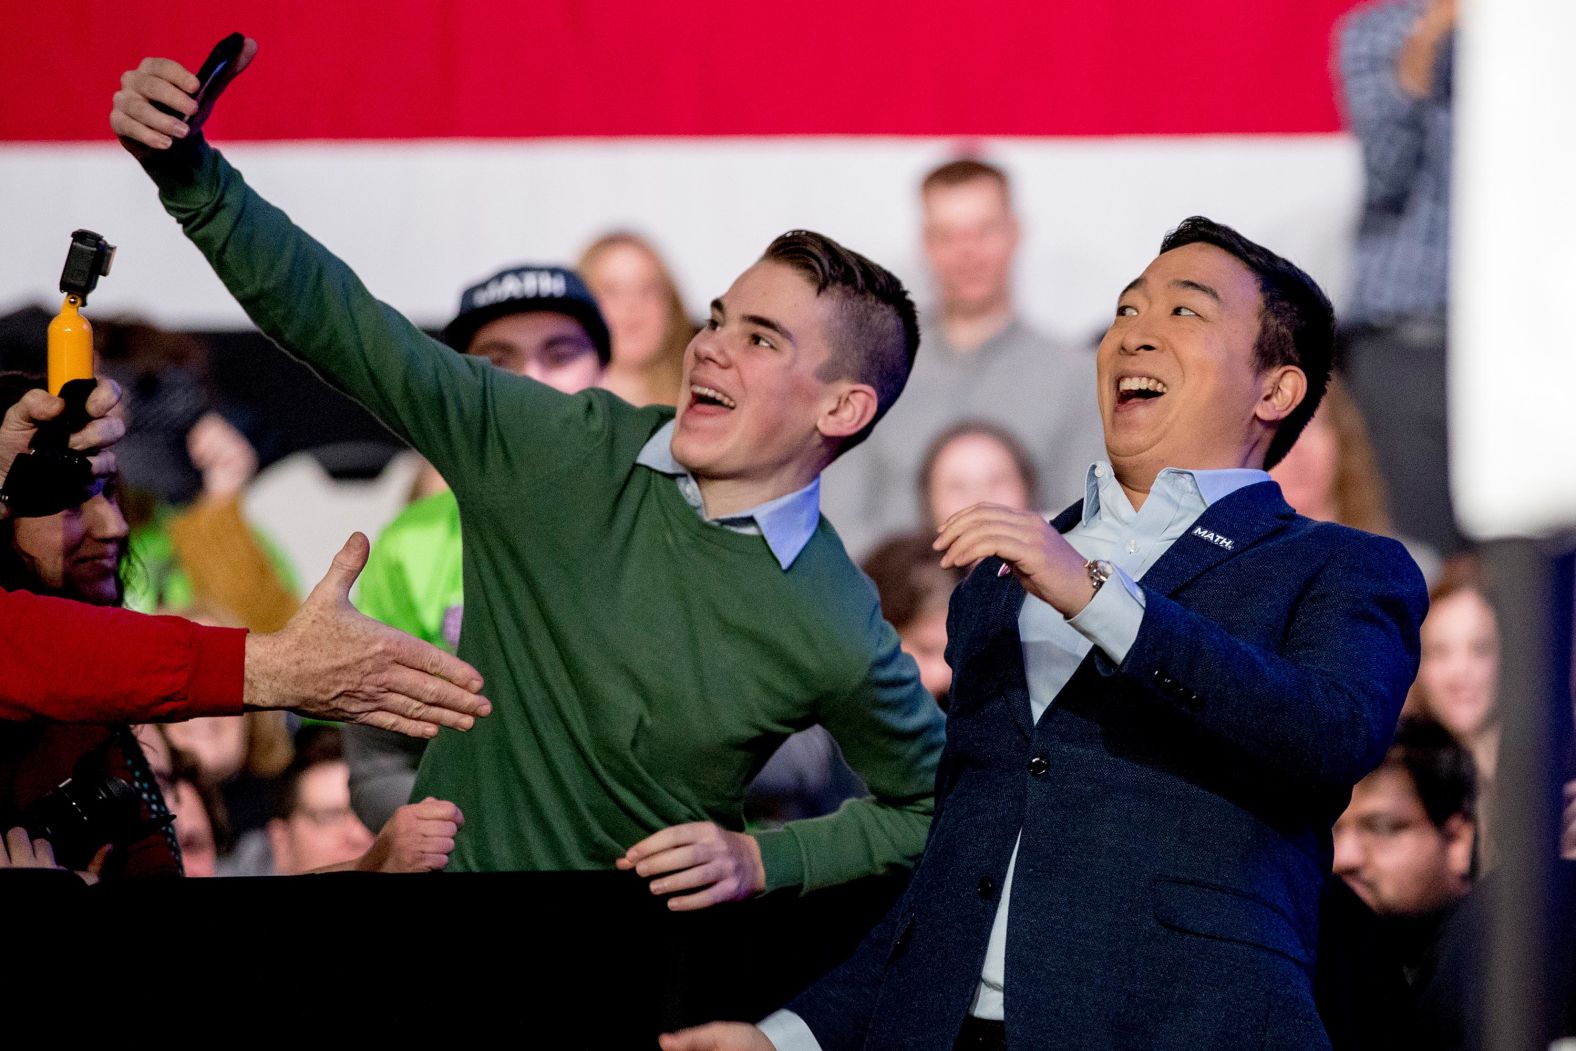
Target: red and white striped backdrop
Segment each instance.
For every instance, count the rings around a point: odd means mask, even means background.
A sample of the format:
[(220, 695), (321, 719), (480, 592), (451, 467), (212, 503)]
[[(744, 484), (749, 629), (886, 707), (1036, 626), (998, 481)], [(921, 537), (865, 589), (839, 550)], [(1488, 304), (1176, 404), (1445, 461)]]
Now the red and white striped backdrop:
[(445, 321), (461, 284), (510, 260), (564, 259), (608, 226), (639, 228), (666, 249), (693, 304), (710, 299), (783, 228), (816, 227), (891, 265), (926, 293), (917, 249), (915, 183), (924, 170), (960, 149), (977, 150), (1011, 169), (1028, 232), (1017, 280), (1025, 312), (1053, 331), (1076, 336), (1102, 323), (1117, 289), (1147, 260), (1164, 229), (1189, 213), (1211, 214), (1295, 256), (1341, 295), (1359, 178), (1354, 145), (1342, 132), (1329, 71), (1331, 28), (1354, 0), (1114, 0), (960, 4), (929, 2), (680, 3), (391, 0), (368, 3), (83, 1), (19, 5), (6, 16), (0, 91), (0, 310), (54, 294), (67, 233), (92, 226), (122, 249), (93, 306), (100, 311), (134, 310), (170, 324), (222, 328), (243, 320), (159, 208), (143, 176), (108, 137), (106, 116), (119, 73), (147, 53), (179, 58), (195, 69), (214, 40), (238, 28), (262, 42), (257, 64), (230, 88), (208, 130), (256, 186), (352, 263), (378, 293), (425, 324)]

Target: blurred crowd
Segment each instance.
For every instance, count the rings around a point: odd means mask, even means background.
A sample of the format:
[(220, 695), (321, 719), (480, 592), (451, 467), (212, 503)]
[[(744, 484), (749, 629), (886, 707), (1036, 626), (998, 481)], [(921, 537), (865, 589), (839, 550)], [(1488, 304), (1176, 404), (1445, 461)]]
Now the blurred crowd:
[[(1419, 671), (1389, 755), (1359, 784), (1335, 827), (1332, 884), (1332, 916), (1363, 915), (1406, 982), (1426, 982), (1428, 954), (1443, 923), (1494, 869), (1500, 713), (1497, 701), (1502, 595), (1454, 524), (1449, 505), (1444, 380), (1453, 2), (1405, 2), (1364, 7), (1342, 26), (1335, 56), (1350, 124), (1362, 144), (1368, 187), (1356, 242), (1358, 283), (1341, 331), (1345, 362), (1318, 414), (1272, 475), (1298, 513), (1401, 539), (1431, 585)], [(824, 511), (877, 589), (882, 609), (942, 710), (948, 705), (947, 606), (960, 572), (941, 568), (931, 542), (940, 523), (978, 501), (1053, 514), (1083, 497), (1090, 465), (1104, 456), (1093, 391), (1093, 347), (1058, 345), (1023, 320), (1010, 288), (1021, 235), (1009, 171), (973, 155), (939, 165), (918, 184), (924, 253), (937, 299), (921, 312), (922, 347), (901, 401), (880, 429), (825, 474)], [(126, 390), (119, 479), (75, 511), (0, 523), (0, 586), (269, 632), (288, 620), (319, 566), (297, 564), (277, 539), (269, 508), (312, 519), (311, 494), (251, 500), (279, 467), (267, 406), (217, 398), (203, 340), (129, 319), (95, 319), (98, 370)], [(341, 728), (271, 711), (240, 717), (114, 728), (25, 724), (0, 726), (0, 816), (15, 818), (65, 777), (117, 771), (140, 793), (141, 832), (131, 843), (68, 861), (104, 881), (161, 872), (200, 876), (292, 874), (346, 867), (391, 870), (441, 867), (442, 858), (411, 851), (401, 831), (442, 802), (409, 802), (424, 742), (363, 726)], [(677, 403), (684, 350), (697, 328), (658, 246), (632, 231), (613, 231), (591, 243), (572, 265), (513, 265), (467, 292), (444, 340), (458, 351), (570, 393), (598, 384), (635, 405)], [(458, 505), (437, 470), (385, 452), (384, 462), (338, 470), (333, 497), (361, 507), (358, 525), (377, 535), (356, 601), (362, 612), (452, 651), (464, 626)], [(865, 790), (824, 728), (795, 733), (754, 780), (745, 817), (757, 827), (830, 812)], [(28, 316), (2, 328), (0, 410), (40, 383), (42, 329)], [(483, 302), (488, 283), (548, 274), (558, 283), (494, 311)], [(401, 507), (367, 503), (364, 492), (380, 471), (397, 472)], [(1576, 858), (1576, 787), (1568, 790), (1564, 852)]]

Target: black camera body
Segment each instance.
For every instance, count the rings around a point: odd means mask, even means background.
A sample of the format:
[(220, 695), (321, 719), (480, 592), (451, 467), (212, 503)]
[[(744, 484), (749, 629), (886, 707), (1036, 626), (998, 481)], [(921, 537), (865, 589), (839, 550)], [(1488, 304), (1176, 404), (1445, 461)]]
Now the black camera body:
[(116, 248), (94, 231), (83, 229), (74, 230), (59, 287), (62, 292), (79, 297), (81, 303), (85, 305), (89, 294), (95, 289), (100, 277), (109, 274)]

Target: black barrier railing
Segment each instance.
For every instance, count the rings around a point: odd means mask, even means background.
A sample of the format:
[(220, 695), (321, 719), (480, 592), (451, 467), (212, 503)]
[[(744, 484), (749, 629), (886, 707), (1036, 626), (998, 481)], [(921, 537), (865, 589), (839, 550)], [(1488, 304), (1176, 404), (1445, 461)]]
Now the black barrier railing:
[(348, 873), (283, 878), (144, 880), (86, 889), (67, 874), (22, 873), (0, 877), (7, 978), (0, 999), (21, 1015), (68, 1021), (66, 1033), (129, 1024), (153, 1046), (230, 1046), (238, 1042), (331, 1036), (347, 1039), (451, 1032), (456, 1047), (490, 1043), (495, 1030), (509, 1047), (653, 1048), (659, 1032), (714, 1019), (758, 1020), (845, 957), (902, 892), (902, 878), (870, 879), (806, 895), (785, 892), (693, 913), (672, 913), (631, 873), (519, 873), (388, 876)]

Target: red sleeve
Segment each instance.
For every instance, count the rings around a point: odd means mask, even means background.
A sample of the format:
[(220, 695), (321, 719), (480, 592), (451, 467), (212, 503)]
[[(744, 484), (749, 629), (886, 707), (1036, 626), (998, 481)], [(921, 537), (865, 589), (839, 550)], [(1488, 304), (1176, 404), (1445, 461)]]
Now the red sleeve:
[(245, 630), (203, 627), (177, 617), (151, 616), (18, 592), (0, 591), (0, 719), (40, 718), (58, 721), (117, 723), (177, 720), (202, 716), (241, 713)]

